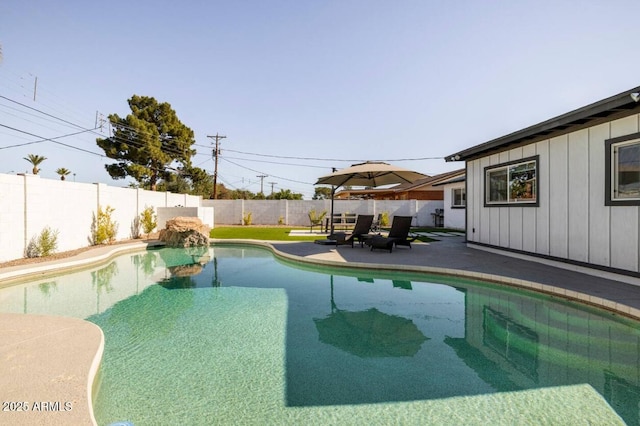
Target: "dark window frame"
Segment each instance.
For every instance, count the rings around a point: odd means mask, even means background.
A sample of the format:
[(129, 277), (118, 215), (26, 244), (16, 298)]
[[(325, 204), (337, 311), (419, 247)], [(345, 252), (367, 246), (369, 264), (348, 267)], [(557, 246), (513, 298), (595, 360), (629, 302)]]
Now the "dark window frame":
[(612, 194), (613, 174), (614, 170), (612, 166), (612, 152), (615, 145), (637, 139), (640, 144), (640, 133), (634, 133), (632, 134), (626, 135), (605, 140), (605, 200), (605, 206), (636, 206), (640, 205), (640, 199), (616, 199), (612, 198)]
[[(539, 155), (536, 155), (485, 167), (483, 171), (484, 207), (539, 207), (540, 203), (539, 159)], [(507, 184), (508, 180), (509, 167), (518, 164), (530, 162), (535, 162), (535, 176), (536, 182), (534, 190), (535, 192), (535, 201), (505, 202), (488, 202), (487, 185), (488, 185), (487, 178), (487, 173), (495, 169), (506, 169), (507, 175)]]

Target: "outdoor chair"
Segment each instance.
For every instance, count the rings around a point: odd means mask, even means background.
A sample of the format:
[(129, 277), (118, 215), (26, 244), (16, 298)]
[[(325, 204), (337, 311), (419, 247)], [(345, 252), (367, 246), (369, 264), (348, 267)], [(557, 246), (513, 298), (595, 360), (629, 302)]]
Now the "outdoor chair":
[(362, 248), (365, 234), (367, 236), (371, 228), (374, 216), (372, 215), (358, 215), (356, 221), (353, 231), (349, 234), (343, 234), (344, 238), (336, 239), (336, 245), (347, 244), (351, 244), (352, 249), (354, 246), (354, 242), (357, 240)]
[(388, 249), (391, 253), (394, 246), (407, 246), (411, 249), (411, 243), (417, 239), (417, 236), (409, 236), (411, 224), (413, 218), (410, 216), (394, 216), (391, 228), (387, 237), (379, 236), (375, 236), (367, 241), (366, 244), (370, 246), (371, 250), (375, 248), (380, 249)]
[(310, 222), (310, 232), (313, 232), (313, 228), (316, 226), (320, 227), (321, 232), (322, 230), (322, 225), (324, 218), (326, 215), (326, 211), (320, 212), (322, 213), (318, 213), (314, 210), (311, 210), (308, 214), (308, 215)]

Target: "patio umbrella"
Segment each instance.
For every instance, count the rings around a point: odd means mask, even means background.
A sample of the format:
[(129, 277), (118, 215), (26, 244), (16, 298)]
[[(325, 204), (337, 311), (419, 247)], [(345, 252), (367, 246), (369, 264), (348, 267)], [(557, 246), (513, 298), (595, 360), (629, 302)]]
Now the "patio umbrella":
[(333, 235), (333, 216), (335, 188), (342, 186), (362, 186), (373, 187), (392, 184), (412, 183), (419, 179), (428, 177), (421, 173), (395, 166), (384, 162), (374, 161), (369, 161), (363, 163), (355, 164), (349, 167), (335, 171), (328, 175), (319, 178), (315, 185), (325, 184), (326, 185), (332, 185), (331, 210), (331, 232)]
[(406, 357), (414, 356), (419, 350), (423, 342), (428, 340), (411, 320), (400, 316), (386, 314), (374, 308), (356, 312), (337, 310), (324, 319), (314, 319), (319, 335), (320, 342), (326, 343), (363, 358), (376, 357)]
[(331, 314), (324, 318), (314, 320), (321, 342), (326, 343), (363, 358), (376, 357), (391, 357), (414, 356), (419, 350), (423, 342), (429, 340), (410, 319), (395, 315), (386, 314), (373, 307), (363, 311), (347, 311), (338, 309), (334, 300), (334, 289), (333, 274), (330, 278), (331, 298)]
[(411, 183), (419, 179), (428, 177), (421, 173), (395, 166), (387, 163), (374, 161), (369, 161), (364, 163), (355, 164), (349, 167), (334, 172), (328, 175), (319, 178), (315, 185), (322, 184), (332, 185), (338, 187), (346, 185), (353, 186), (369, 186), (373, 187), (391, 184)]

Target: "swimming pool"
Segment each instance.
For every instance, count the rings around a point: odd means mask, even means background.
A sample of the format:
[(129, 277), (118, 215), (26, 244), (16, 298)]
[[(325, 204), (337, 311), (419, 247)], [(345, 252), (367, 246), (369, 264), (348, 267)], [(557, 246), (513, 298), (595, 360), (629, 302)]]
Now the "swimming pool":
[(0, 290), (0, 311), (63, 315), (89, 319), (104, 330), (106, 342), (99, 389), (93, 405), (100, 425), (125, 420), (137, 424), (346, 424), (360, 423), (451, 424), (522, 423), (573, 424), (586, 416), (600, 424), (616, 424), (618, 420), (601, 397), (629, 424), (640, 424), (638, 413), (640, 398), (640, 328), (637, 322), (554, 298), (485, 283), (448, 277), (361, 270), (316, 268), (278, 261), (266, 249), (224, 246), (190, 251), (163, 248), (117, 258), (106, 266)]

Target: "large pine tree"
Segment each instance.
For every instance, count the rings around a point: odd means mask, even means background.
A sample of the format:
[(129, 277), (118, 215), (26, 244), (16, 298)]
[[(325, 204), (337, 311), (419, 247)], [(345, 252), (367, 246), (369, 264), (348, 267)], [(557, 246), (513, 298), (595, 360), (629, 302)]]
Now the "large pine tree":
[(191, 157), (196, 153), (191, 147), (195, 142), (193, 131), (181, 122), (168, 102), (159, 103), (152, 97), (135, 95), (127, 101), (132, 112), (123, 119), (116, 114), (108, 115), (113, 130), (111, 137), (96, 140), (98, 146), (104, 150), (106, 156), (118, 162), (104, 166), (113, 179), (123, 179), (129, 176), (136, 180), (141, 187), (155, 190), (159, 180), (168, 178), (171, 173), (170, 169), (191, 168)]

